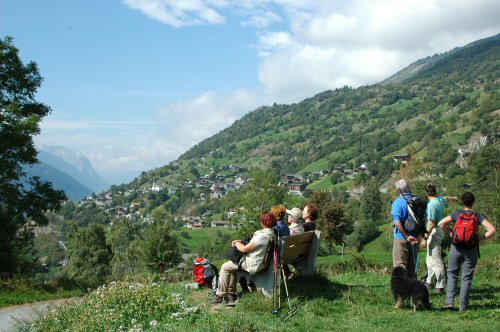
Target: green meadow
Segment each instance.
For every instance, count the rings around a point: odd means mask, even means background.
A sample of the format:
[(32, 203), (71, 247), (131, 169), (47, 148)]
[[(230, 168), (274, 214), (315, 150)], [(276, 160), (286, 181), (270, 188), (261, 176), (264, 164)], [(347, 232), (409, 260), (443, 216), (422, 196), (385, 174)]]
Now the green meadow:
[[(236, 307), (230, 308), (223, 305), (218, 308), (209, 304), (209, 289), (187, 290), (184, 284), (192, 282), (190, 270), (186, 271), (180, 277), (177, 271), (174, 276), (153, 276), (114, 283), (86, 295), (81, 303), (70, 305), (49, 314), (31, 325), (22, 327), (22, 331), (233, 331), (373, 331), (424, 330), (433, 327), (440, 330), (467, 331), (500, 331), (500, 243), (485, 243), (481, 248), (481, 258), (477, 267), (471, 294), (471, 310), (464, 312), (446, 312), (439, 310), (446, 298), (431, 292), (432, 310), (413, 313), (408, 303), (404, 309), (394, 309), (394, 303), (389, 286), (392, 260), (391, 255), (390, 237), (383, 230), (378, 238), (364, 247), (360, 253), (350, 253), (318, 257), (316, 275), (310, 278), (296, 277), (288, 282), (290, 309), (285, 294), (285, 286), (281, 283), (281, 308), (277, 314), (273, 314), (273, 301), (259, 293), (249, 293), (240, 298)], [(204, 235), (205, 231), (193, 231), (190, 246), (200, 239), (207, 239), (214, 236), (211, 230)], [(419, 254), (419, 276), (425, 274), (425, 252)]]

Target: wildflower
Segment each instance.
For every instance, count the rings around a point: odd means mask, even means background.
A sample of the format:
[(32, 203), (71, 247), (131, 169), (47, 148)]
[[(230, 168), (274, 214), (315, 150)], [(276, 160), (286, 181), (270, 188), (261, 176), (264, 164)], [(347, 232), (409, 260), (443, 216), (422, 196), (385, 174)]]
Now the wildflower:
[(180, 318), (181, 314), (182, 313), (176, 312), (171, 314), (171, 318), (176, 319)]
[(197, 312), (199, 308), (196, 306), (192, 307), (188, 307), (183, 310), (187, 313), (195, 313)]
[(152, 320), (150, 323), (150, 327), (154, 329), (156, 329), (158, 326), (158, 322), (156, 320)]

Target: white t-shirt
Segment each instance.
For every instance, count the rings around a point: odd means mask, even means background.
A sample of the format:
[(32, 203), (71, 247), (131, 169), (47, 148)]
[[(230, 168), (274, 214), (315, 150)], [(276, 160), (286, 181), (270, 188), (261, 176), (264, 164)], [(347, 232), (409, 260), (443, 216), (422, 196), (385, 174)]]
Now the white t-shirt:
[(254, 232), (254, 236), (251, 238), (250, 242), (254, 243), (257, 247), (260, 247), (268, 244), (269, 240), (269, 237), (264, 233), (259, 233), (255, 234)]

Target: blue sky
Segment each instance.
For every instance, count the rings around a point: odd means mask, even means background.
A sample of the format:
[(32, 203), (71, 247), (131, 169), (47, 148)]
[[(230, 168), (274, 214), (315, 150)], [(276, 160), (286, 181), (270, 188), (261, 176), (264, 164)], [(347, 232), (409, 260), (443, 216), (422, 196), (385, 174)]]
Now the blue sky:
[(98, 172), (112, 183), (129, 180), (131, 175), (163, 165), (176, 158), (190, 147), (233, 123), (236, 119), (262, 105), (296, 102), (320, 92), (347, 84), (354, 87), (378, 82), (420, 58), (451, 49), (500, 32), (500, 22), (495, 14), (500, 13), (500, 2), (491, 0), (465, 1), (440, 1), (430, 0), (408, 1), (376, 0), (331, 1), (315, 0), (240, 0), (84, 0), (0, 0), (0, 36), (12, 35), (23, 60), (37, 62), (44, 81), (37, 98), (52, 107), (52, 114), (42, 122), (42, 133), (34, 139), (38, 145), (54, 145), (67, 147), (85, 154), (92, 162)]

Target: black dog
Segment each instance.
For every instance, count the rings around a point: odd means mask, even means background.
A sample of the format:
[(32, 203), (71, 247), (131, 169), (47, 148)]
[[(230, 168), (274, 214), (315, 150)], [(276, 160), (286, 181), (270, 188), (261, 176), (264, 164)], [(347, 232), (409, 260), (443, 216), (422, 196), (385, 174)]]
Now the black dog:
[(410, 298), (414, 313), (418, 309), (416, 308), (422, 306), (426, 309), (431, 309), (431, 304), (429, 301), (429, 292), (426, 286), (421, 282), (415, 279), (411, 279), (407, 277), (407, 274), (405, 269), (401, 267), (395, 267), (392, 272), (391, 285), (391, 289), (396, 302), (395, 308), (401, 308), (403, 304), (404, 299)]

